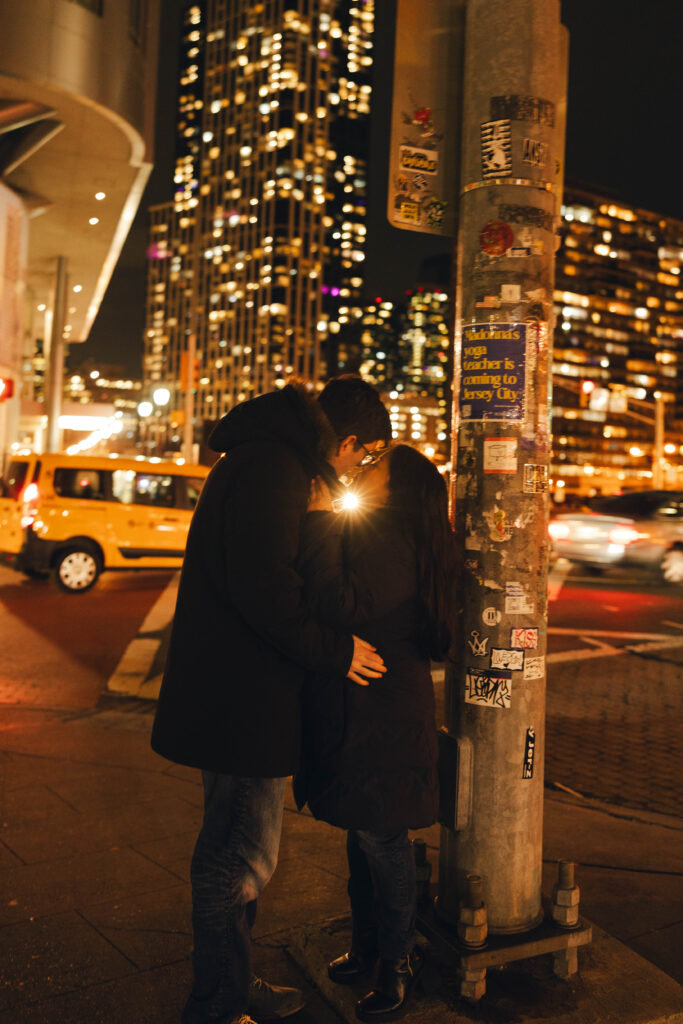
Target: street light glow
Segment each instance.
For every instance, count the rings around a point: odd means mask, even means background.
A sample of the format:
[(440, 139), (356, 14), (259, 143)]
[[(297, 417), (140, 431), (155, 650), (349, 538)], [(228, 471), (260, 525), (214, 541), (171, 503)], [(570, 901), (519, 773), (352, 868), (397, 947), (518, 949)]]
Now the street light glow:
[(171, 395), (169, 390), (164, 387), (159, 387), (153, 393), (153, 400), (156, 405), (165, 406), (170, 400)]
[(147, 401), (143, 401), (138, 404), (137, 409), (138, 415), (143, 418), (144, 418), (152, 414), (153, 406), (151, 402)]

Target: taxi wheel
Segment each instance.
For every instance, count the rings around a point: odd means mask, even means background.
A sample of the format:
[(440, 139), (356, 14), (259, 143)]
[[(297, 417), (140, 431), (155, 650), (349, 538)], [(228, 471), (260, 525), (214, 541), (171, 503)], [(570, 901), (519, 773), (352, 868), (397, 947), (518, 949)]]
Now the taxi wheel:
[(83, 593), (91, 588), (95, 583), (102, 569), (100, 559), (94, 551), (85, 546), (74, 546), (59, 553), (54, 569), (54, 577), (57, 584), (61, 589), (69, 593)]
[(683, 584), (683, 550), (678, 548), (667, 551), (664, 555), (660, 564), (661, 571), (665, 581), (672, 584)]

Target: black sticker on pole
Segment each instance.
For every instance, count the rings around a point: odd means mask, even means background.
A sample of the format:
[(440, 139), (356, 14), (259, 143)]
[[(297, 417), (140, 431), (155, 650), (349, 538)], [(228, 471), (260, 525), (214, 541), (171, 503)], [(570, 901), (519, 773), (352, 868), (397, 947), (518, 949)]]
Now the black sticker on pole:
[(460, 407), (461, 420), (473, 421), (521, 421), (523, 417), (524, 394), (525, 390), (526, 325), (515, 323), (486, 323), (469, 325), (463, 329), (461, 364)]
[(529, 779), (533, 778), (535, 751), (535, 734), (533, 728), (528, 728), (526, 734), (525, 753), (523, 767), (523, 773), (522, 778)]

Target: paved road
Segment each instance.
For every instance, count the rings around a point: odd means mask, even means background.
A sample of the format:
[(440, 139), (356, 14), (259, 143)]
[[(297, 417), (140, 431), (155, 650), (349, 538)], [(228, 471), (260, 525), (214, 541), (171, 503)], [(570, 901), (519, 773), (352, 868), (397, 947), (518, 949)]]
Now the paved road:
[[(683, 611), (680, 589), (662, 587), (622, 573), (603, 578), (583, 576), (560, 563), (551, 573), (547, 708), (546, 781), (563, 789), (621, 805), (680, 815), (683, 750), (683, 717), (680, 712), (683, 687)], [(178, 578), (164, 573), (105, 574), (91, 592), (76, 596), (64, 595), (50, 584), (26, 580), (0, 568), (0, 599), (5, 611), (0, 617), (0, 703), (58, 709), (95, 708), (104, 693), (153, 699), (158, 691)]]
[(168, 582), (170, 575), (161, 573), (104, 574), (92, 590), (81, 595), (65, 595), (49, 582), (29, 580), (11, 570), (0, 568), (0, 704), (5, 703), (63, 709), (95, 706), (128, 645), (136, 637), (147, 614)]

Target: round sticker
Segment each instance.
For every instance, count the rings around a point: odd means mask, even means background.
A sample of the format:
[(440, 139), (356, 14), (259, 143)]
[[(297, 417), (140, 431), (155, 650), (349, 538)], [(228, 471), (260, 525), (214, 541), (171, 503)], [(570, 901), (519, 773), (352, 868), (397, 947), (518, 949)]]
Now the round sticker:
[(514, 241), (514, 234), (510, 225), (505, 222), (498, 220), (494, 220), (488, 222), (481, 231), (479, 237), (480, 246), (483, 252), (491, 256), (501, 256), (511, 247)]
[(484, 623), (489, 626), (497, 625), (501, 620), (502, 616), (501, 612), (492, 606), (490, 606), (483, 611), (482, 618)]

